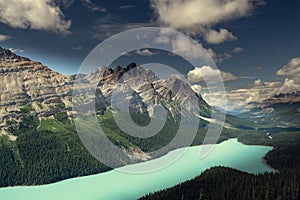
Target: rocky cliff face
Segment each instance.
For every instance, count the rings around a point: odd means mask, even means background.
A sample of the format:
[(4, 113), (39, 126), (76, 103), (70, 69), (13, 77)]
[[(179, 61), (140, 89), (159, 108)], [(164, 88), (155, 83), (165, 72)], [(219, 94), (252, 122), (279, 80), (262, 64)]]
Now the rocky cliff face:
[(0, 48), (0, 118), (4, 118), (10, 116), (19, 111), (23, 107), (28, 104), (32, 104), (33, 109), (37, 111), (49, 111), (51, 106), (68, 100), (65, 95), (72, 89), (72, 81), (71, 77), (60, 74), (51, 70), (40, 63), (32, 61), (26, 58), (18, 56), (10, 51)]

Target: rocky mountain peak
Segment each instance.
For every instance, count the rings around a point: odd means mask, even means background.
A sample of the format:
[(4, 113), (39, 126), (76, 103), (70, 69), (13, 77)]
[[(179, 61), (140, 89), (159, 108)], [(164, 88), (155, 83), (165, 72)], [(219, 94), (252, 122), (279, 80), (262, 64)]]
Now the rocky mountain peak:
[(18, 56), (11, 51), (7, 49), (5, 49), (1, 47), (0, 48), (0, 58), (8, 57), (6, 58), (11, 57), (16, 57)]
[(0, 67), (3, 67), (4, 65), (4, 63), (10, 62), (21, 61), (25, 61), (23, 60), (29, 61), (29, 59), (24, 57), (19, 56), (12, 52), (11, 50), (2, 48), (1, 46), (0, 48), (0, 58), (1, 64), (0, 62)]
[[(0, 77), (0, 119), (1, 119), (19, 115), (20, 109), (29, 104), (38, 113), (51, 111), (50, 107), (56, 104), (61, 103), (66, 100), (66, 95), (72, 88), (72, 84), (71, 77), (62, 75), (62, 74), (55, 72), (38, 62), (32, 61), (26, 58), (19, 56), (8, 50), (1, 48), (0, 51), (1, 58)], [(0, 120), (0, 126), (3, 122)]]

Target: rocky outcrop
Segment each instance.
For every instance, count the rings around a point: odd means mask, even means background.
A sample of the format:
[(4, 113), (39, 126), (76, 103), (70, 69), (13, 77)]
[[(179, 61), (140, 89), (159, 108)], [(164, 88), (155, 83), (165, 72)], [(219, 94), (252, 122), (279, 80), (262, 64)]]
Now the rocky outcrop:
[(26, 58), (18, 56), (8, 50), (1, 49), (0, 50), (0, 100), (0, 118), (5, 116), (9, 113), (19, 112), (22, 107), (28, 104), (37, 103), (41, 107), (39, 110), (49, 111), (51, 105), (61, 103), (66, 98), (65, 96), (72, 88), (72, 81), (71, 77), (55, 72), (44, 66), (41, 63), (32, 61)]

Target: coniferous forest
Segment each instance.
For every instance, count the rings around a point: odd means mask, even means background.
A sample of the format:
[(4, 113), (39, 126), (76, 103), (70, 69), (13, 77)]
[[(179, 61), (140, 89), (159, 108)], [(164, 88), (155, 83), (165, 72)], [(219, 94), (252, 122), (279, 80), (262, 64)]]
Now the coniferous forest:
[(269, 173), (254, 175), (223, 167), (215, 167), (204, 172), (199, 176), (193, 179), (175, 186), (171, 188), (154, 193), (141, 198), (141, 200), (221, 200), (219, 199), (229, 200), (233, 199), (240, 200), (244, 199), (263, 200), (296, 200), (300, 199), (300, 140), (294, 142), (294, 144), (284, 145), (282, 143), (277, 145), (274, 149), (267, 154), (265, 158), (269, 165), (280, 171), (273, 173)]
[(158, 192), (141, 198), (140, 200), (219, 200), (224, 199), (233, 200), (271, 200), (275, 199), (282, 200), (298, 200), (300, 196), (299, 182), (300, 170), (281, 171), (280, 173), (255, 175), (252, 175), (232, 169), (221, 167), (216, 167), (206, 171), (194, 179), (175, 186), (169, 189)]

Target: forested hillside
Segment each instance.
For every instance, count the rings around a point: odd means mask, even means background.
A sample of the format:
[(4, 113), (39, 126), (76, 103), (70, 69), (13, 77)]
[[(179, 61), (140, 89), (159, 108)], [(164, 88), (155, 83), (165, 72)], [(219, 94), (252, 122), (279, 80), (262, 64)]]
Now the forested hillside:
[(300, 145), (299, 132), (289, 133), (290, 138), (287, 138), (287, 135), (283, 133), (277, 137), (273, 143), (276, 147), (266, 155), (265, 160), (273, 167), (279, 170), (279, 172), (256, 175), (249, 174), (232, 169), (221, 167), (216, 167), (206, 171), (194, 179), (175, 186), (171, 188), (145, 196), (140, 200), (222, 200), (220, 199), (229, 200), (253, 199), (262, 200), (274, 200), (272, 199), (284, 200), (288, 199), (293, 200), (298, 200), (300, 197)]
[(283, 171), (280, 173), (256, 175), (252, 175), (232, 169), (221, 167), (216, 167), (206, 171), (194, 179), (175, 186), (169, 189), (158, 192), (151, 195), (147, 195), (139, 200), (223, 200), (248, 200), (252, 199), (263, 200), (271, 200), (275, 199), (286, 200), (298, 200), (300, 196), (299, 180), (300, 174), (300, 170)]

